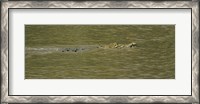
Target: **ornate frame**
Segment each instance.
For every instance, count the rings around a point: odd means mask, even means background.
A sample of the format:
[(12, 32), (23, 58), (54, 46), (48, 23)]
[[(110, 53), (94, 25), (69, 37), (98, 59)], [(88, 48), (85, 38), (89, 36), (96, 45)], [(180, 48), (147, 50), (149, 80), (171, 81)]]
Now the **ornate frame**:
[[(1, 103), (40, 103), (38, 102), (45, 103), (81, 103), (79, 102), (86, 103), (142, 103), (179, 103), (191, 103), (195, 104), (199, 103), (199, 39), (199, 1), (163, 1), (159, 2), (147, 1), (84, 1), (80, 2), (72, 1), (16, 1), (2, 1), (1, 4), (1, 61), (1, 79), (2, 77), (1, 84)], [(191, 8), (192, 10), (192, 48), (192, 96), (9, 96), (8, 91), (8, 34), (8, 12), (9, 8)]]

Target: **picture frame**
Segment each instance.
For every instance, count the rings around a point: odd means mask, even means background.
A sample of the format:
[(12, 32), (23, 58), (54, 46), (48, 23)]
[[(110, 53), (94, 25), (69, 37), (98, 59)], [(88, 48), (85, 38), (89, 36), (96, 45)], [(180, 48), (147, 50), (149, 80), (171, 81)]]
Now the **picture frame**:
[[(2, 80), (1, 85), (1, 103), (6, 103), (4, 104), (11, 103), (187, 103), (198, 104), (199, 102), (199, 45), (199, 1), (163, 1), (159, 2), (149, 1), (121, 1), (123, 2), (115, 1), (85, 1), (81, 2), (71, 1), (41, 1), (43, 2), (37, 1), (1, 1), (1, 40), (2, 38), (1, 47), (1, 76)], [(191, 62), (192, 60), (191, 67), (191, 94), (187, 95), (133, 95), (92, 95), (9, 95), (9, 89), (13, 86), (9, 86), (12, 81), (9, 77), (13, 76), (9, 74), (9, 68), (11, 67), (9, 64), (9, 33), (11, 32), (9, 29), (10, 22), (9, 17), (9, 10), (14, 9), (24, 9), (26, 8), (35, 8), (40, 9), (51, 8), (55, 9), (64, 8), (77, 8), (81, 9), (86, 8), (96, 8), (100, 9), (105, 8), (115, 8), (121, 9), (125, 8), (146, 9), (154, 8), (161, 9), (165, 8), (182, 9), (187, 9), (191, 10), (191, 24), (192, 28), (191, 33), (192, 37), (191, 58), (192, 56)]]

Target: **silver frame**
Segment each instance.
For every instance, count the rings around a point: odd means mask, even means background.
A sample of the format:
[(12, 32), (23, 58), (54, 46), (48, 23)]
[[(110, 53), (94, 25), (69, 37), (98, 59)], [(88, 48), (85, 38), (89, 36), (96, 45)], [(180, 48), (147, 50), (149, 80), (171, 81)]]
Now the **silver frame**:
[[(157, 2), (149, 1), (121, 1), (123, 2), (115, 1), (84, 1), (80, 2), (72, 1), (34, 1), (3, 1), (1, 7), (1, 64), (1, 76), (2, 80), (1, 85), (1, 103), (7, 104), (8, 103), (40, 103), (38, 102), (45, 103), (79, 103), (77, 102), (92, 103), (147, 103), (186, 103), (199, 104), (199, 39), (199, 1), (161, 1)], [(192, 95), (190, 96), (133, 96), (9, 96), (8, 91), (8, 12), (9, 8), (191, 8), (192, 12)]]

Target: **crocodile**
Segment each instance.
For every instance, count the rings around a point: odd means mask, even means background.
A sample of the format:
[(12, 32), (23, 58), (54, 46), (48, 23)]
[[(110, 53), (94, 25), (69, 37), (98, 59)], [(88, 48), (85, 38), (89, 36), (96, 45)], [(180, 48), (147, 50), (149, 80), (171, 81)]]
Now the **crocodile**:
[(65, 52), (80, 52), (89, 50), (98, 49), (98, 48), (101, 49), (114, 49), (127, 48), (131, 48), (136, 47), (137, 44), (133, 42), (129, 44), (119, 44), (115, 42), (113, 43), (111, 43), (107, 45), (95, 45), (87, 47), (83, 47), (69, 48), (64, 48), (60, 51)]
[(119, 44), (115, 42), (113, 43), (111, 43), (107, 45), (101, 46), (99, 47), (102, 48), (106, 49), (113, 48), (131, 48), (136, 47), (137, 44), (133, 42), (129, 44)]
[(83, 52), (90, 51), (96, 49), (119, 49), (128, 48), (132, 48), (137, 46), (137, 44), (133, 42), (128, 44), (119, 44), (115, 42), (113, 43), (112, 43), (105, 45), (71, 45), (65, 46), (68, 48), (59, 48), (53, 47), (49, 48), (51, 47), (47, 48), (48, 47), (44, 48), (30, 48), (26, 47), (26, 51), (29, 52), (34, 52), (45, 53), (60, 52), (65, 52), (72, 53)]

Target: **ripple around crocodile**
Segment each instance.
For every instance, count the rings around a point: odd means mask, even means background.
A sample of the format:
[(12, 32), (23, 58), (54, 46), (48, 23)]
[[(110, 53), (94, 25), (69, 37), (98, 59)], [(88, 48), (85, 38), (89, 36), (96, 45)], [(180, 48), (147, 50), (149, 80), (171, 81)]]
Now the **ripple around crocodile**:
[(92, 45), (88, 46), (90, 45), (85, 45), (77, 46), (69, 45), (71, 46), (67, 46), (67, 48), (54, 48), (56, 47), (50, 48), (49, 47), (43, 48), (32, 48), (26, 47), (26, 51), (29, 52), (27, 51), (38, 52), (81, 52), (88, 51), (92, 50), (97, 49), (100, 47), (96, 45)]

